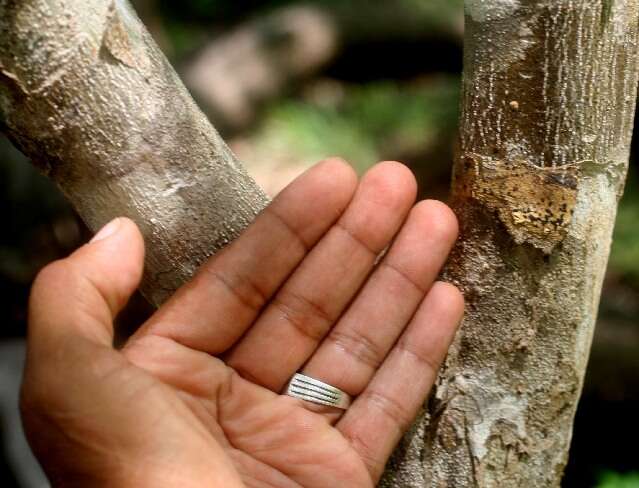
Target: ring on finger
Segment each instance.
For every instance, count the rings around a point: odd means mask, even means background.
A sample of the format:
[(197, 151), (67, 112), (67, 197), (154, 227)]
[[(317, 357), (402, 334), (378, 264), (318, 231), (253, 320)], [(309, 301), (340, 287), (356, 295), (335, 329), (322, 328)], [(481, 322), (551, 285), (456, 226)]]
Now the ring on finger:
[(304, 400), (311, 403), (333, 407), (344, 410), (348, 409), (352, 402), (351, 396), (339, 389), (331, 385), (305, 375), (301, 373), (297, 373), (290, 380), (285, 390), (285, 394), (292, 397)]

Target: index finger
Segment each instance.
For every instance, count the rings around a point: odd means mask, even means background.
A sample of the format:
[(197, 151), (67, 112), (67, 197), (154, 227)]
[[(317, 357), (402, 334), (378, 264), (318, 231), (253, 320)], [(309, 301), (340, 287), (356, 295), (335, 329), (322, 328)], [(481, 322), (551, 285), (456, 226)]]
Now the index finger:
[(132, 340), (143, 335), (152, 334), (169, 338), (188, 347), (213, 354), (220, 354), (232, 346), (253, 322), (263, 307), (315, 244), (340, 216), (352, 198), (357, 184), (357, 178), (352, 168), (341, 159), (329, 159), (311, 168), (280, 193), (239, 238), (203, 265), (192, 281), (180, 289), (138, 332)]

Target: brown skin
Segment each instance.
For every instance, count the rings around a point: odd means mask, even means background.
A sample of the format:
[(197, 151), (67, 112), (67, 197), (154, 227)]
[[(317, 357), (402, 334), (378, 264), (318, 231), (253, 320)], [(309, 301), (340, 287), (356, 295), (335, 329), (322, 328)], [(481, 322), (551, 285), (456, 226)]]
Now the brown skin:
[[(70, 257), (47, 266), (36, 280), (31, 297), (28, 357), (22, 395), (23, 419), (32, 447), (54, 485), (74, 486), (287, 487), (323, 488), (328, 486), (371, 487), (378, 481), (390, 453), (423, 404), (463, 314), (463, 298), (454, 286), (434, 282), (456, 238), (458, 225), (452, 212), (440, 202), (426, 201), (415, 204), (415, 182), (408, 169), (396, 163), (380, 163), (358, 182), (352, 170), (340, 160), (328, 160), (314, 167), (286, 188), (237, 240), (203, 266), (199, 273), (153, 316), (120, 351), (113, 348), (113, 319), (139, 284), (145, 244), (135, 225), (127, 219), (118, 219)], [(346, 414), (278, 394), (297, 369), (340, 388), (357, 398)], [(392, 243), (382, 261), (376, 264), (377, 256)]]

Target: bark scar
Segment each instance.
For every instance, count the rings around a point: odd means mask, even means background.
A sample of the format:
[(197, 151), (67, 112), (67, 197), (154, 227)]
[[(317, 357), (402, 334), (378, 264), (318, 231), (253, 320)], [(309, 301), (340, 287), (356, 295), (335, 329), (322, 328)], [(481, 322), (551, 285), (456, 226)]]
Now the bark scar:
[(29, 91), (19, 77), (13, 73), (5, 69), (0, 61), (0, 76), (5, 78), (9, 80), (13, 84), (18, 87), (23, 94), (29, 95)]
[(462, 178), (461, 191), (464, 197), (476, 200), (497, 215), (517, 244), (528, 243), (548, 254), (560, 243), (564, 240), (575, 209), (580, 169), (579, 163), (552, 168), (539, 167), (522, 160), (508, 161), (497, 160), (474, 154), (465, 154), (462, 166), (462, 174), (457, 176)]
[(110, 5), (107, 17), (107, 21), (105, 31), (103, 37), (103, 45), (114, 58), (127, 66), (133, 68), (142, 68), (139, 58), (134, 51), (134, 46), (126, 27), (119, 12), (115, 0)]

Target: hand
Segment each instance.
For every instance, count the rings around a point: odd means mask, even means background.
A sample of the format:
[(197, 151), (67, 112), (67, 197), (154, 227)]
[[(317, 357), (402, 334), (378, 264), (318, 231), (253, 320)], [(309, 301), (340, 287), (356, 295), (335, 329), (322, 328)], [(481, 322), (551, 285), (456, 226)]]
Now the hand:
[[(131, 220), (116, 219), (76, 253), (45, 268), (36, 280), (31, 296), (28, 353), (22, 400), (23, 422), (35, 453), (54, 485), (141, 487), (373, 487), (379, 479), (390, 453), (423, 404), (463, 313), (463, 298), (454, 286), (434, 282), (457, 236), (455, 215), (443, 204), (428, 200), (413, 206), (417, 185), (408, 169), (396, 163), (381, 163), (369, 171), (360, 182), (345, 163), (331, 159), (308, 171), (283, 191), (237, 240), (205, 264), (190, 283), (177, 292), (120, 350), (113, 349), (113, 319), (140, 282), (144, 250), (143, 239)], [(297, 370), (342, 389), (356, 399), (346, 413), (279, 394)], [(393, 243), (379, 264), (378, 256)]]

